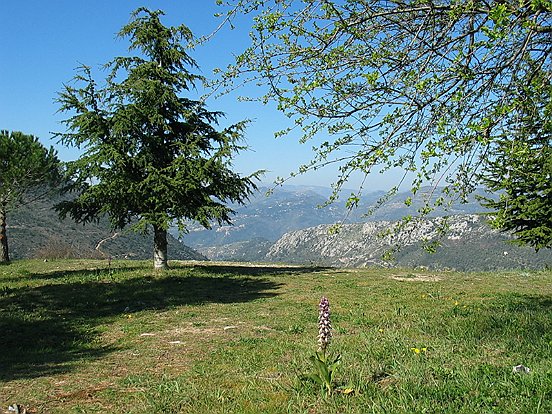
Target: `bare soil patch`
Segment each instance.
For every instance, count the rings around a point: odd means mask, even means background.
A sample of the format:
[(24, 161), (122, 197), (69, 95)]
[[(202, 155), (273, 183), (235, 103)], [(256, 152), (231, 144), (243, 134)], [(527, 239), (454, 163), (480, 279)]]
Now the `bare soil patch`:
[(443, 276), (434, 274), (424, 274), (408, 273), (410, 274), (391, 275), (390, 278), (395, 280), (411, 282), (436, 282), (441, 281), (445, 278)]

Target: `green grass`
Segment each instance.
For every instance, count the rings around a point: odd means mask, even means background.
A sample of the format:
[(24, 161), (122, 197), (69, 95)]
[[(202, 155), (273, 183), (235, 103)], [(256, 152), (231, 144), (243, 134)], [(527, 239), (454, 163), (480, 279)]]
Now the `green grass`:
[[(30, 413), (534, 413), (552, 413), (552, 272), (446, 273), (375, 269), (354, 270), (290, 267), (174, 263), (171, 270), (159, 274), (150, 269), (150, 262), (115, 262), (109, 270), (105, 261), (18, 261), (0, 268), (0, 412), (6, 411), (9, 404), (19, 403)], [(323, 294), (330, 298), (334, 338), (329, 351), (342, 354), (336, 385), (354, 391), (325, 397), (315, 385), (300, 378), (313, 371), (309, 357), (316, 349), (318, 301)], [(512, 374), (512, 366), (519, 364), (532, 368), (529, 374)]]

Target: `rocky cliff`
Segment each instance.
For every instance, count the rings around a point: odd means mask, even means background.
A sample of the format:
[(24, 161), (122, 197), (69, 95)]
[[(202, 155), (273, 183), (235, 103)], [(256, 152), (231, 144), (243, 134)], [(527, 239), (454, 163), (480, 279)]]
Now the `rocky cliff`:
[[(342, 225), (337, 233), (332, 234), (330, 225), (322, 225), (285, 234), (267, 250), (266, 258), (270, 261), (280, 261), (351, 267), (358, 267), (374, 265), (385, 266), (423, 266), (432, 268), (466, 270), (490, 270), (516, 268), (538, 268), (552, 265), (552, 252), (548, 250), (535, 253), (532, 249), (511, 244), (512, 236), (492, 230), (485, 222), (484, 216), (471, 214), (418, 220), (410, 223), (400, 230), (395, 232), (396, 222), (380, 221)], [(423, 245), (439, 240), (441, 246), (433, 253), (429, 253), (423, 249)], [(390, 262), (383, 259), (384, 254), (391, 251), (396, 245), (401, 247), (394, 254), (394, 260)], [(446, 226), (446, 233), (442, 231)]]

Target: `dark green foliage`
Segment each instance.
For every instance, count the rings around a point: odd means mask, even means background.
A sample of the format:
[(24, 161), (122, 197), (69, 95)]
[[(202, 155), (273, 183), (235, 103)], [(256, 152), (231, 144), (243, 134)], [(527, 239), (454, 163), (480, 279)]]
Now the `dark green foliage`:
[(510, 134), (498, 138), (490, 156), (483, 179), (488, 188), (493, 191), (501, 192), (498, 200), (485, 199), (484, 204), (494, 211), (492, 225), (501, 230), (513, 231), (516, 236), (516, 242), (532, 246), (537, 250), (552, 246), (552, 85), (549, 78), (543, 87), (542, 77), (533, 80), (537, 85), (525, 85), (522, 95), (518, 98), (523, 106), (523, 112), (515, 115), (512, 121)]
[(246, 123), (242, 122), (219, 131), (214, 126), (222, 113), (208, 111), (203, 102), (182, 97), (181, 93), (194, 87), (194, 82), (202, 78), (189, 72), (188, 67), (196, 68), (194, 60), (186, 53), (184, 43), (192, 40), (192, 34), (186, 26), (164, 27), (160, 20), (161, 12), (140, 8), (134, 12), (130, 23), (121, 29), (118, 36), (130, 39), (130, 50), (137, 50), (141, 55), (130, 57), (117, 57), (106, 65), (110, 72), (103, 87), (98, 87), (89, 67), (83, 66), (75, 79), (77, 86), (66, 86), (59, 96), (60, 110), (73, 114), (64, 122), (69, 132), (57, 134), (63, 143), (84, 148), (85, 152), (80, 159), (68, 164), (68, 177), (81, 194), (72, 201), (61, 203), (58, 207), (62, 216), (68, 215), (77, 221), (87, 223), (108, 214), (113, 229), (120, 229), (133, 222), (134, 229), (144, 231), (151, 225), (154, 229), (157, 250), (164, 250), (162, 240), (170, 223), (176, 221), (184, 227), (184, 220), (194, 220), (208, 228), (212, 222), (229, 223), (233, 211), (225, 204), (229, 202), (243, 202), (256, 188), (254, 181), (259, 173), (244, 178), (231, 170), (231, 158), (244, 147), (239, 144)]
[(3, 130), (0, 133), (0, 200), (1, 204), (13, 205), (24, 202), (29, 198), (34, 199), (39, 195), (35, 191), (40, 187), (57, 184), (59, 177), (59, 162), (53, 148), (47, 149), (42, 145), (36, 137), (19, 132), (11, 132)]
[(60, 174), (60, 165), (55, 152), (53, 148), (47, 149), (40, 143), (36, 137), (18, 132), (10, 132), (4, 130), (0, 132), (0, 242), (2, 251), (0, 257), (0, 262), (9, 262), (9, 254), (6, 230), (6, 217), (8, 212), (20, 205), (31, 203), (45, 195), (51, 187), (59, 184)]

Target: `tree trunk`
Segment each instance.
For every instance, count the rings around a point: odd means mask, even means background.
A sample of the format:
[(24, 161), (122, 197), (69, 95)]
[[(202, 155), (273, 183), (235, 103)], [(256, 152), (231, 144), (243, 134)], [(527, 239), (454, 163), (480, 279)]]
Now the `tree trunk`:
[(6, 211), (5, 206), (1, 206), (0, 209), (0, 247), (1, 251), (0, 256), (0, 263), (9, 263), (9, 257), (8, 242), (6, 228)]
[(154, 226), (154, 268), (161, 270), (168, 269), (167, 252), (167, 231), (155, 225)]

